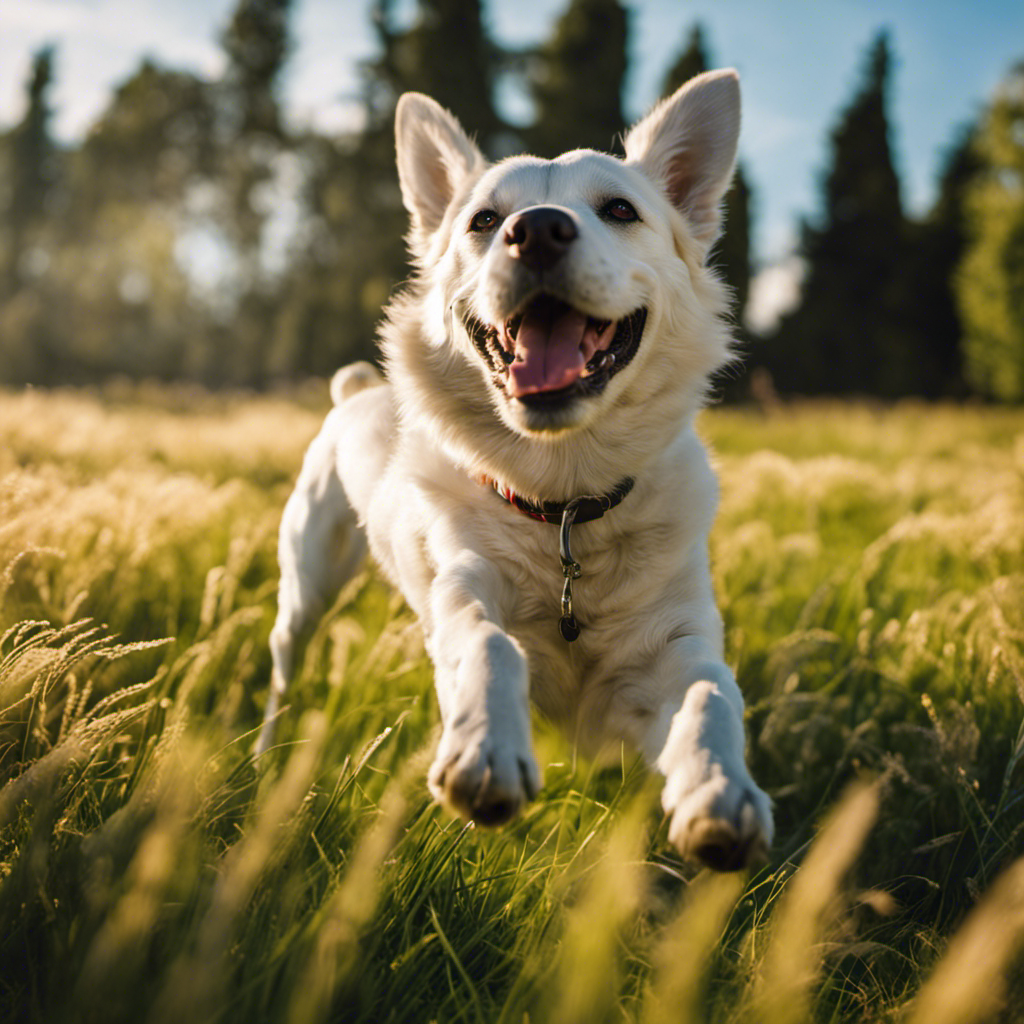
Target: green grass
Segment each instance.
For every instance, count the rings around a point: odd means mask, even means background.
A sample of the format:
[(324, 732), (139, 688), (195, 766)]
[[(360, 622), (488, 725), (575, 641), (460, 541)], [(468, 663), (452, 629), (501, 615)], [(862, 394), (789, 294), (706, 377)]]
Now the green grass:
[(778, 837), (769, 865), (748, 879), (696, 874), (668, 845), (654, 781), (626, 754), (616, 769), (594, 769), (540, 721), (536, 733), (546, 787), (518, 822), (496, 833), (465, 826), (429, 803), (424, 780), (437, 723), (429, 666), (413, 616), (369, 568), (350, 583), (308, 644), (275, 748), (256, 766), (250, 755), (270, 672), (266, 641), (274, 611), (276, 525), (292, 479), (325, 407), (323, 394), (289, 400), (156, 392), (4, 394), (0, 410), (0, 1020), (62, 1022), (597, 1022), (1008, 1021), (1021, 1020), (1024, 854), (1024, 411), (978, 408), (799, 406), (770, 415), (716, 408), (701, 420), (722, 475), (722, 508), (711, 547), (731, 659), (748, 696), (751, 764), (776, 803)]

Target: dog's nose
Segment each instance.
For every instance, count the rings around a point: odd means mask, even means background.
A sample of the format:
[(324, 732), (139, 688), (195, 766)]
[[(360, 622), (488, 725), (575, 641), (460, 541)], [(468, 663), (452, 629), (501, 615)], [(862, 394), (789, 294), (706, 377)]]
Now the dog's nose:
[(578, 235), (576, 224), (569, 214), (555, 207), (536, 207), (519, 213), (505, 226), (504, 239), (511, 256), (534, 270), (543, 270), (553, 265), (561, 258)]

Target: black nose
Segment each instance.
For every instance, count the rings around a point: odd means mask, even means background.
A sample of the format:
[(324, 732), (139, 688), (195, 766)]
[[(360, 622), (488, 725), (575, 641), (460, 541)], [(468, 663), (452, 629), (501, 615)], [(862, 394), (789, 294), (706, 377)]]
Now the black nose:
[(505, 228), (504, 239), (509, 248), (510, 255), (533, 270), (543, 270), (555, 264), (565, 253), (571, 244), (579, 235), (571, 215), (555, 207), (535, 207), (519, 214), (512, 219)]

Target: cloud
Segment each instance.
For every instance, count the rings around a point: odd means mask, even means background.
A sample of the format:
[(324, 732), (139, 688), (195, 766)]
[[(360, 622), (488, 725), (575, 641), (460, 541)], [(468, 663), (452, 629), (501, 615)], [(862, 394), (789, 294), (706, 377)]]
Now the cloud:
[(104, 109), (113, 88), (133, 72), (144, 55), (151, 54), (170, 66), (185, 67), (206, 75), (215, 75), (224, 64), (216, 38), (219, 25), (225, 20), (232, 0), (208, 0), (204, 4), (190, 0), (161, 4), (143, 0), (4, 0), (0, 4), (0, 125), (15, 122), (24, 110), (24, 90), (32, 54), (45, 44), (57, 45), (56, 79), (53, 100), (55, 109), (54, 132), (64, 142), (79, 138)]
[(76, 30), (90, 19), (91, 13), (90, 8), (78, 0), (6, 0), (0, 9), (0, 32), (25, 31), (33, 33), (58, 35)]
[(753, 332), (763, 334), (769, 332), (777, 325), (781, 317), (796, 307), (800, 300), (801, 289), (806, 269), (804, 261), (799, 256), (790, 256), (766, 267), (754, 276), (751, 282), (750, 291), (744, 317), (747, 325)]

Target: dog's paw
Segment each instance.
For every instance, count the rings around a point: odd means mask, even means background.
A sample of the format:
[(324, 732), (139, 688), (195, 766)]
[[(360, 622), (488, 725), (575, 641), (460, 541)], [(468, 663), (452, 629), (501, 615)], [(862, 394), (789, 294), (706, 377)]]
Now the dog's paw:
[(669, 839), (685, 857), (718, 871), (737, 871), (763, 862), (773, 839), (774, 829), (769, 798), (748, 777), (739, 783), (719, 770), (690, 789), (684, 780), (668, 778), (663, 793), (663, 806), (672, 816), (669, 829)]
[(479, 731), (474, 735), (460, 735), (458, 730), (446, 730), (428, 776), (428, 783), (434, 797), (464, 817), (487, 826), (498, 826), (514, 818), (528, 801), (535, 798), (540, 789), (540, 773), (528, 743), (520, 744)]

